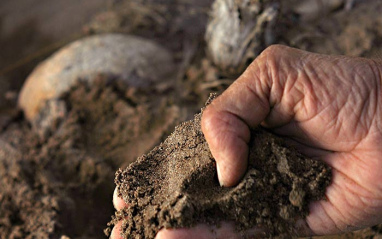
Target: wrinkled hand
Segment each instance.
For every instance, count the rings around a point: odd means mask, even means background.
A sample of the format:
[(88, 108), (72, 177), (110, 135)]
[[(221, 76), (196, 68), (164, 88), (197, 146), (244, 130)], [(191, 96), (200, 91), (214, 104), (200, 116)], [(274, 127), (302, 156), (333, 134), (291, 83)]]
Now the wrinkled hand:
[[(217, 162), (219, 180), (222, 185), (230, 187), (236, 185), (245, 173), (247, 167), (248, 145), (250, 138), (250, 129), (260, 124), (287, 138), (289, 142), (307, 156), (325, 161), (333, 168), (333, 180), (326, 192), (326, 200), (315, 202), (310, 205), (310, 214), (305, 220), (301, 220), (296, 227), (300, 235), (321, 235), (345, 232), (382, 223), (382, 63), (376, 61), (358, 58), (318, 55), (282, 46), (273, 46), (266, 49), (231, 86), (206, 109), (202, 118), (202, 128), (213, 155)], [(161, 230), (156, 239), (220, 238), (241, 238), (234, 232), (232, 224), (225, 224), (221, 227), (212, 229), (202, 224), (193, 229)], [(114, 203), (117, 209), (125, 206), (122, 200), (115, 197)], [(113, 231), (112, 238), (119, 239), (118, 226)], [(257, 231), (248, 231), (253, 235)]]

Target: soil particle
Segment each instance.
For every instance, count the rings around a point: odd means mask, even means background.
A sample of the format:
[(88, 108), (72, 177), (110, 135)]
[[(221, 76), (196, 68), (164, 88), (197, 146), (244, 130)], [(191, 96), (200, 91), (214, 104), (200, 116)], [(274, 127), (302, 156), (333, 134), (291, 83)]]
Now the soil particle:
[[(58, 238), (65, 236), (72, 238), (103, 238), (102, 229), (113, 210), (110, 203), (113, 190), (113, 177), (117, 166), (128, 163), (158, 143), (175, 123), (178, 116), (177, 108), (172, 106), (168, 98), (162, 97), (149, 89), (145, 92), (121, 83), (118, 79), (99, 76), (91, 83), (80, 81), (66, 94), (55, 100), (47, 101), (34, 125), (30, 126), (25, 120), (15, 119), (1, 132), (0, 145), (0, 238), (14, 239), (19, 238)], [(148, 97), (149, 94), (156, 95), (155, 99)]]
[(141, 88), (135, 88), (116, 78), (111, 78), (99, 77), (92, 83), (81, 82), (78, 86), (73, 88), (64, 98), (72, 112), (76, 112), (76, 121), (80, 123), (82, 130), (82, 142), (89, 152), (99, 156), (116, 166), (127, 165), (160, 142), (179, 120), (180, 116), (180, 111), (178, 107), (173, 104), (171, 98), (157, 92), (155, 87)]
[[(112, 180), (116, 166), (126, 159), (128, 163), (158, 143), (177, 120), (178, 109), (169, 100), (165, 100), (154, 91), (141, 92), (135, 88), (116, 90), (112, 83), (104, 84), (104, 91), (95, 83), (92, 87), (84, 85), (75, 87), (77, 96), (70, 94), (47, 103), (38, 122), (31, 127), (20, 115), (17, 110), (10, 114), (0, 111), (0, 238), (63, 238), (105, 238), (100, 232), (112, 212), (111, 200)], [(172, 50), (172, 54), (178, 63), (182, 62), (185, 74), (180, 71), (181, 84), (173, 88), (181, 93), (176, 102), (185, 102), (193, 111), (199, 108), (207, 92), (226, 89), (232, 79), (221, 78), (220, 73), (214, 65), (201, 63), (206, 57), (203, 38), (212, 0), (154, 0), (125, 1), (114, 1), (113, 13), (98, 19), (107, 23), (102, 25), (107, 31), (128, 33), (152, 39)], [(322, 14), (315, 21), (307, 22), (287, 10), (300, 0), (284, 0), (279, 11), (288, 14), (280, 15), (275, 26), (276, 42), (319, 53), (349, 55), (381, 58), (382, 35), (381, 30), (381, 0), (358, 1), (351, 10), (345, 11), (341, 7)], [(299, 184), (279, 184), (282, 174), (276, 170), (269, 174), (262, 169), (261, 175), (266, 174), (269, 188), (287, 188), (288, 193), (282, 193), (283, 201), (291, 204), (279, 206), (277, 215), (274, 210), (275, 200), (266, 203), (258, 218), (272, 219), (277, 223), (290, 217), (291, 209), (300, 210), (299, 205), (304, 205), (309, 195)], [(17, 52), (30, 53), (30, 49), (53, 40), (42, 35), (31, 41), (31, 37), (16, 37), (36, 34), (37, 25), (32, 21), (15, 30), (10, 37), (2, 38), (3, 58), (14, 61)], [(172, 193), (168, 189), (169, 199), (177, 200), (176, 209), (178, 213), (168, 210), (179, 221), (173, 222), (161, 221), (162, 227), (171, 223), (185, 224), (199, 210), (180, 210), (194, 195), (179, 189), (184, 196), (178, 200)], [(323, 237), (329, 239), (382, 238), (382, 225), (354, 232)], [(4, 77), (16, 79), (7, 87), (1, 78), (2, 90), (18, 88), (33, 64), (37, 64), (37, 59)], [(148, 209), (149, 215), (155, 215), (165, 207), (156, 192), (147, 192), (149, 204), (141, 198), (140, 205), (154, 205)], [(183, 183), (169, 180), (171, 172), (184, 172), (169, 166), (178, 164), (174, 162), (162, 167), (165, 173), (157, 173), (166, 181), (158, 184), (174, 188)], [(165, 147), (179, 153), (175, 156), (183, 166), (185, 160), (180, 152), (189, 152), (185, 142), (177, 146), (166, 141)], [(130, 213), (130, 209), (117, 212), (116, 218), (121, 220)], [(138, 173), (146, 174), (143, 163), (139, 162), (133, 177)], [(157, 122), (154, 127), (131, 126), (137, 123)], [(215, 192), (203, 186), (191, 188), (196, 192)], [(204, 177), (192, 167), (193, 176), (188, 182)], [(149, 156), (163, 162), (170, 160), (151, 152)], [(217, 188), (214, 167), (209, 167), (214, 182), (213, 186)], [(154, 220), (148, 229), (160, 228), (159, 221)], [(218, 224), (217, 215), (211, 213), (211, 223)], [(139, 132), (137, 137), (126, 130), (134, 128)], [(97, 132), (112, 139), (105, 143)], [(143, 228), (138, 219), (140, 214), (134, 219), (139, 228)], [(319, 187), (314, 180), (308, 188)], [(125, 220), (125, 228), (135, 225)], [(68, 103), (69, 98), (77, 98), (75, 103)], [(2, 97), (3, 106), (10, 106)], [(171, 91), (165, 96), (175, 98)], [(15, 39), (22, 40), (8, 45)], [(152, 183), (163, 179), (151, 179)], [(119, 110), (107, 111), (108, 107)], [(229, 189), (225, 189), (230, 199)], [(192, 122), (187, 124), (193, 129)], [(156, 176), (154, 168), (151, 173)], [(208, 154), (203, 151), (200, 155)]]
[(295, 150), (287, 146), (281, 138), (260, 128), (253, 130), (250, 144), (249, 167), (247, 172), (243, 179), (237, 186), (230, 188), (220, 187), (217, 179), (216, 166), (200, 127), (201, 114), (197, 114), (194, 120), (186, 122), (176, 127), (175, 131), (162, 143), (147, 154), (142, 156), (125, 170), (119, 169), (116, 174), (115, 182), (117, 185), (118, 193), (130, 207), (116, 213), (109, 225), (115, 225), (118, 221), (123, 220), (123, 224), (121, 232), (124, 238), (154, 238), (159, 229), (166, 228), (190, 227), (200, 223), (218, 225), (223, 221), (234, 221), (237, 230), (241, 231), (255, 227), (265, 228), (268, 237), (293, 235), (293, 228), (296, 220), (307, 216), (309, 202), (322, 199), (331, 179), (331, 169), (322, 162), (306, 158)]
[(25, 238), (31, 238), (38, 235), (42, 237), (47, 237), (50, 231), (54, 229), (55, 224), (53, 219), (57, 216), (55, 208), (58, 204), (57, 199), (48, 195), (40, 195), (31, 189), (31, 185), (25, 180), (19, 179), (23, 177), (28, 177), (27, 173), (25, 169), (25, 164), (21, 162), (22, 156), (15, 148), (1, 140), (0, 143), (0, 198), (0, 238), (23, 238), (25, 231), (30, 231), (30, 237)]

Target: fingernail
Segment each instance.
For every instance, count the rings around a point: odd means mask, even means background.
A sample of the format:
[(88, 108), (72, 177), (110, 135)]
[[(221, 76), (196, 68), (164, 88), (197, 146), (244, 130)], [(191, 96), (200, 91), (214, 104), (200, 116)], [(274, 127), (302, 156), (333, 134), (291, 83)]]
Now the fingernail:
[(219, 183), (221, 187), (224, 187), (225, 184), (222, 178), (221, 173), (219, 166), (219, 164), (216, 164), (217, 170), (217, 174)]

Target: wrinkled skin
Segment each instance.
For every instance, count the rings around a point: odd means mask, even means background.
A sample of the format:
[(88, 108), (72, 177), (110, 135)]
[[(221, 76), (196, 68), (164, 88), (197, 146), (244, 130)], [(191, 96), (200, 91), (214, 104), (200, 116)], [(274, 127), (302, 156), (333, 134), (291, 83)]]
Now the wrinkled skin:
[[(301, 236), (335, 234), (371, 226), (382, 222), (382, 63), (375, 60), (337, 56), (329, 56), (310, 53), (283, 46), (271, 46), (264, 51), (232, 85), (205, 110), (202, 119), (202, 128), (213, 155), (217, 162), (218, 174), (221, 185), (229, 187), (236, 185), (244, 174), (247, 166), (248, 144), (250, 137), (250, 128), (260, 124), (285, 138), (305, 155), (327, 162), (333, 169), (333, 180), (326, 192), (326, 200), (315, 202), (310, 205), (310, 213), (308, 217), (299, 221), (295, 228)], [(231, 224), (228, 223), (217, 229), (202, 224), (193, 229), (161, 230), (156, 239), (227, 238), (242, 238), (235, 233)], [(126, 206), (123, 201), (115, 196), (114, 204), (117, 210)], [(114, 229), (112, 239), (120, 238), (118, 224)], [(258, 230), (250, 230), (247, 235), (257, 235)]]

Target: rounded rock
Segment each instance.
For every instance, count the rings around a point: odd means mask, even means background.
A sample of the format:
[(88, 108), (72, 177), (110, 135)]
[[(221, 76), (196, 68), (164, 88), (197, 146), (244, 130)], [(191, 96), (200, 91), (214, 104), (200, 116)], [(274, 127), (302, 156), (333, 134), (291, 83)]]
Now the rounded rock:
[(219, 67), (223, 75), (230, 77), (237, 77), (258, 54), (269, 45), (275, 42), (272, 30), (279, 13), (279, 1), (270, 0), (266, 1), (253, 0), (255, 1), (243, 0), (215, 0), (212, 8), (211, 17), (207, 27), (205, 38), (207, 43), (207, 49), (209, 56), (215, 65)]
[(131, 85), (135, 87), (151, 87), (172, 79), (171, 75), (174, 69), (173, 59), (170, 53), (165, 49), (151, 41), (143, 39), (138, 37), (120, 34), (105, 34), (92, 36), (76, 41), (63, 48), (46, 60), (38, 65), (27, 79), (21, 91), (18, 101), (19, 106), (24, 112), (27, 119), (31, 121), (35, 118), (46, 101), (58, 98), (71, 89), (79, 80), (92, 81), (99, 74), (114, 75)]

